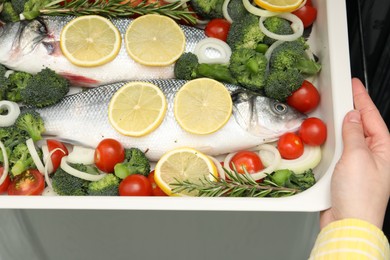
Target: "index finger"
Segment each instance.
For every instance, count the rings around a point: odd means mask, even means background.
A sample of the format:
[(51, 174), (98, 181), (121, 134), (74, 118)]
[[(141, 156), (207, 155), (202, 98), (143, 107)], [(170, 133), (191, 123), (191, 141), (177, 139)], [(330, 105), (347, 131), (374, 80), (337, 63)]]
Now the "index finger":
[(362, 83), (359, 79), (354, 78), (352, 81), (353, 96), (355, 108), (360, 112), (362, 119), (364, 130), (366, 136), (374, 136), (379, 138), (384, 137), (388, 137), (389, 132), (385, 123), (378, 110), (368, 94), (365, 88)]

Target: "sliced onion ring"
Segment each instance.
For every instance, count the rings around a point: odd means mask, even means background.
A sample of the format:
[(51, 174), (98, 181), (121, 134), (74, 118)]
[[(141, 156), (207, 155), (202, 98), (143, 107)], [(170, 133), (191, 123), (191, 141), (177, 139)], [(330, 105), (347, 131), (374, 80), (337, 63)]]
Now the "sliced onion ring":
[(89, 164), (93, 164), (94, 162), (94, 157), (95, 149), (76, 145), (72, 147), (74, 148), (73, 149), (72, 152), (70, 152), (67, 159), (69, 163), (78, 163), (87, 165)]
[(224, 180), (226, 179), (225, 172), (221, 164), (215, 157), (210, 156), (208, 157), (212, 160), (216, 167), (219, 175), (219, 178)]
[[(264, 150), (273, 153), (274, 156), (272, 161), (270, 162), (266, 168), (258, 172), (249, 174), (248, 176), (252, 177), (255, 181), (262, 179), (267, 176), (266, 173), (272, 173), (278, 166), (280, 164), (281, 158), (279, 151), (273, 146), (268, 144), (263, 144), (258, 146), (255, 150), (260, 151)], [(230, 167), (230, 162), (233, 157), (236, 153), (231, 153), (226, 156), (226, 157), (224, 161), (224, 166), (227, 170), (232, 171)], [(259, 151), (259, 155), (260, 157), (260, 153)]]
[(5, 147), (3, 143), (0, 140), (0, 146), (3, 156), (4, 163), (3, 164), (3, 172), (0, 178), (0, 184), (1, 186), (4, 182), (8, 174), (9, 168), (9, 164), (7, 152)]
[[(45, 160), (43, 161), (46, 161), (44, 169), (45, 182), (46, 180), (47, 186), (51, 189), (53, 189), (52, 184), (49, 177), (49, 172), (50, 174), (53, 170), (53, 166), (51, 160), (51, 155), (57, 151), (62, 151), (65, 155), (66, 153), (63, 149), (59, 148), (55, 148), (49, 153), (48, 153), (46, 157), (44, 155)], [(51, 170), (50, 168), (51, 166)]]
[(267, 60), (270, 60), (270, 58), (272, 54), (273, 51), (279, 46), (285, 42), (283, 41), (275, 41), (267, 50), (265, 54), (265, 58), (266, 56)]
[(267, 17), (274, 16), (280, 13), (274, 12), (273, 12), (256, 7), (251, 4), (249, 0), (243, 0), (243, 4), (247, 11), (255, 15), (263, 17)]
[(294, 32), (293, 34), (285, 35), (281, 35), (271, 32), (264, 26), (264, 21), (268, 18), (263, 16), (259, 18), (259, 25), (262, 32), (267, 36), (271, 38), (276, 40), (287, 41), (293, 41), (297, 39), (302, 36), (304, 31), (304, 27), (303, 23), (301, 19), (295, 15), (290, 13), (282, 13), (275, 16), (288, 20), (292, 23), (291, 26)]
[(67, 156), (64, 156), (61, 161), (61, 165), (60, 166), (64, 171), (73, 176), (78, 178), (90, 181), (97, 181), (105, 177), (107, 174), (105, 173), (97, 175), (95, 175), (80, 171), (70, 166), (67, 161)]
[(0, 109), (4, 109), (8, 111), (7, 112), (5, 115), (0, 115), (0, 127), (7, 127), (13, 125), (18, 117), (20, 113), (20, 109), (18, 104), (14, 102), (5, 100), (1, 100), (3, 101), (0, 101)]
[[(42, 145), (42, 147), (41, 147), (43, 155), (44, 161), (45, 170), (48, 169), (46, 170), (50, 173), (52, 172), (54, 167), (53, 168), (52, 160), (48, 160), (49, 152), (48, 146), (46, 145)], [(47, 159), (45, 159), (46, 157)]]
[[(230, 46), (225, 42), (221, 40), (214, 38), (209, 37), (211, 38), (206, 38), (198, 42), (195, 47), (194, 54), (198, 57), (199, 63), (218, 64), (225, 64), (229, 63), (230, 57), (232, 52)], [(221, 56), (215, 58), (209, 57), (206, 53), (207, 49), (211, 49), (217, 51), (220, 55)]]
[(225, 19), (231, 23), (233, 22), (233, 21), (230, 15), (229, 14), (228, 10), (228, 6), (230, 2), (230, 0), (224, 0), (224, 2), (222, 8), (222, 12)]
[(282, 159), (280, 165), (279, 163), (278, 169), (289, 169), (295, 173), (296, 174), (301, 174), (305, 172), (307, 170), (315, 168), (320, 162), (321, 160), (322, 154), (320, 146), (311, 146), (305, 145), (304, 149), (304, 153), (298, 158), (293, 160), (288, 160)]
[(38, 170), (41, 174), (44, 174), (45, 168), (37, 152), (36, 148), (32, 139), (33, 138), (31, 138), (26, 141), (26, 143), (27, 147), (34, 162)]

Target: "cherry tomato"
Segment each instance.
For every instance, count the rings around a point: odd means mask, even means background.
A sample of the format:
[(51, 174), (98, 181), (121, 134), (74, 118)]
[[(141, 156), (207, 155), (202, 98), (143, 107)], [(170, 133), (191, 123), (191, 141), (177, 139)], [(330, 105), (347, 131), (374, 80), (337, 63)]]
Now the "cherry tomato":
[(259, 156), (254, 152), (250, 151), (238, 151), (232, 158), (230, 162), (230, 168), (233, 169), (233, 164), (237, 170), (238, 173), (244, 174), (244, 168), (246, 169), (248, 173), (254, 173), (264, 169), (264, 167)]
[(298, 133), (301, 138), (303, 142), (309, 145), (317, 146), (322, 145), (325, 141), (327, 137), (327, 128), (324, 122), (320, 119), (315, 117), (311, 117), (303, 121), (300, 128)]
[(8, 188), (8, 195), (41, 195), (45, 187), (45, 181), (43, 176), (38, 170), (34, 169), (30, 169), (14, 177), (14, 178), (11, 182)]
[(209, 22), (208, 23), (205, 28), (205, 34), (209, 37), (211, 37), (219, 39), (226, 42), (227, 37), (230, 27), (230, 23), (225, 19), (219, 18), (215, 18), (217, 19), (213, 19)]
[(284, 134), (280, 137), (278, 141), (277, 146), (282, 158), (287, 159), (294, 159), (298, 158), (302, 155), (304, 150), (304, 146), (302, 140), (297, 134), (289, 132)]
[[(10, 178), (8, 174), (7, 175), (4, 181), (0, 186), (0, 194), (2, 194), (6, 192), (11, 181), (10, 182)], [(0, 166), (0, 177), (2, 176), (3, 172), (3, 167)]]
[[(63, 151), (58, 150), (53, 153), (52, 152), (51, 159), (53, 167), (53, 172), (55, 172), (58, 168), (60, 165), (61, 161), (64, 156), (68, 155), (68, 151), (65, 145), (57, 140), (49, 139), (47, 141), (47, 148), (48, 146), (49, 153), (55, 149), (59, 148)], [(64, 151), (65, 153), (61, 152)]]
[(307, 0), (305, 4), (307, 6), (313, 6), (312, 3), (312, 1), (311, 0)]
[(308, 113), (314, 110), (318, 105), (320, 101), (320, 95), (318, 91), (314, 86), (313, 84), (308, 81), (305, 80), (302, 84), (300, 88), (299, 88), (290, 95), (287, 99), (287, 101), (288, 105), (289, 105), (302, 113)]
[(118, 163), (123, 162), (125, 158), (125, 151), (123, 145), (115, 139), (106, 138), (108, 139), (104, 139), (100, 142), (95, 150), (94, 159), (96, 165), (100, 170), (105, 172), (110, 173), (114, 172), (114, 166)]
[(306, 4), (306, 5), (300, 8), (292, 13), (299, 17), (302, 21), (305, 29), (310, 26), (311, 26), (316, 19), (317, 13), (317, 9), (314, 7), (310, 5)]
[(153, 190), (152, 185), (147, 177), (144, 176), (139, 174), (128, 175), (124, 180), (123, 179), (119, 186), (119, 195), (122, 196), (152, 196), (153, 194)]
[(154, 196), (167, 196), (156, 183), (154, 179), (154, 169), (153, 172), (152, 170), (148, 176), (148, 178), (152, 186), (152, 192)]

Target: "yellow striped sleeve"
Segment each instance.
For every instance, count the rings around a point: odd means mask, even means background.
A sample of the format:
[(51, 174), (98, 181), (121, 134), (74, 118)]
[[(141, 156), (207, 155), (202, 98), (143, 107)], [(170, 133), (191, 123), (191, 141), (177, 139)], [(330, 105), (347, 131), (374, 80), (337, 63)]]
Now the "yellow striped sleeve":
[(319, 234), (311, 253), (309, 260), (335, 260), (339, 259), (364, 260), (368, 259), (379, 260), (390, 260), (390, 250), (388, 241), (382, 230), (371, 224), (365, 221), (357, 219), (345, 219), (343, 220), (333, 222), (326, 226)]

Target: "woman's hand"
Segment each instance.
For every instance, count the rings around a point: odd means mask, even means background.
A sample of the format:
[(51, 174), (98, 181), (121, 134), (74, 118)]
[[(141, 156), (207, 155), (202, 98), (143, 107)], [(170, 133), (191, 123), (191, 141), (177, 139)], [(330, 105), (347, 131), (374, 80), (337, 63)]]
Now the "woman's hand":
[(390, 194), (390, 137), (388, 129), (379, 112), (369, 96), (362, 83), (357, 79), (353, 79), (352, 82), (355, 110), (351, 111), (345, 116), (342, 133), (344, 145), (343, 153), (335, 168), (332, 178), (331, 189), (331, 197), (332, 207), (321, 213), (321, 218), (320, 220), (321, 228), (333, 221), (348, 218), (358, 218), (369, 222), (382, 229), (385, 213)]

